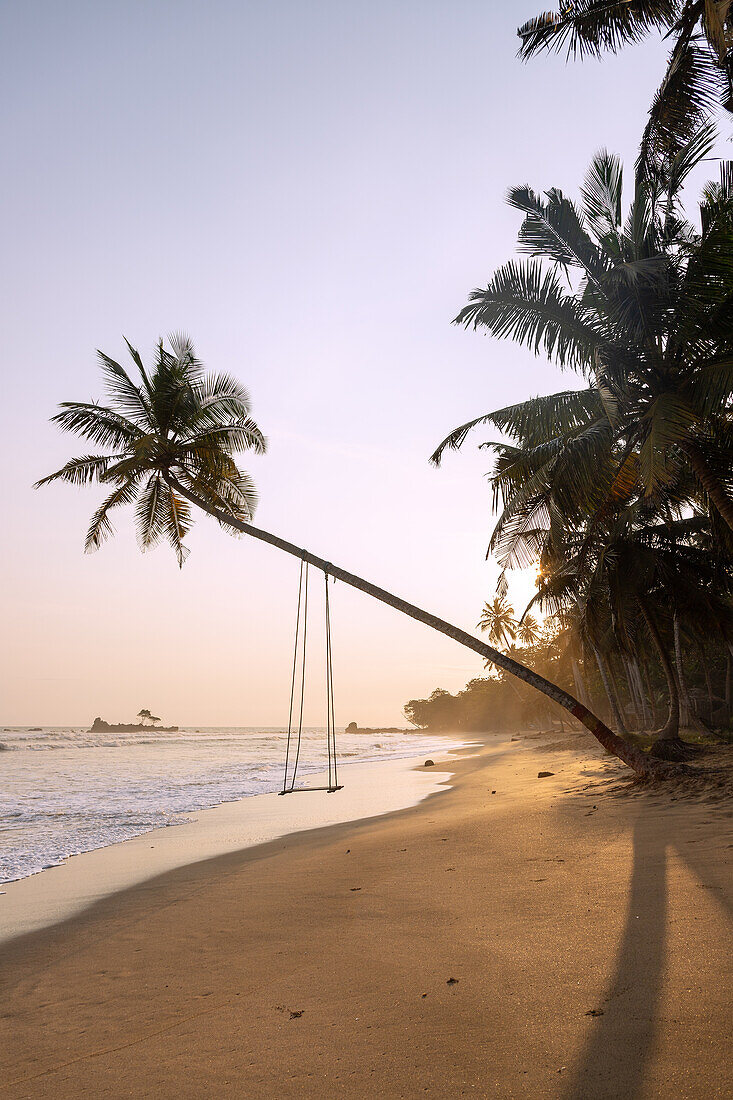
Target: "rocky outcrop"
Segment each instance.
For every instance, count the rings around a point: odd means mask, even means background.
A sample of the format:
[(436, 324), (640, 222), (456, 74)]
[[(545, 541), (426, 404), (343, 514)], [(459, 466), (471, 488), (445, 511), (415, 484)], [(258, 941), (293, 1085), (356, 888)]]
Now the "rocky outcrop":
[(375, 735), (393, 733), (404, 734), (418, 732), (413, 728), (398, 728), (394, 727), (384, 728), (365, 728), (359, 727), (355, 722), (351, 722), (344, 731), (349, 734), (356, 734)]
[(97, 733), (102, 732), (127, 733), (144, 731), (171, 732), (177, 732), (179, 728), (178, 726), (167, 727), (156, 725), (137, 723), (139, 724), (111, 724), (107, 722), (100, 717), (96, 717), (89, 732)]

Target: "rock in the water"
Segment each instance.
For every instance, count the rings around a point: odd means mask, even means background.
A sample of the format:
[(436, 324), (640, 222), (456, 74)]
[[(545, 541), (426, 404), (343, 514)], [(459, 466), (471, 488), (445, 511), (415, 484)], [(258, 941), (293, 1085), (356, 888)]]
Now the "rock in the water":
[(518, 741), (521, 739), (518, 737), (511, 737), (511, 741)]
[(427, 759), (425, 762), (424, 766), (427, 767), (434, 766), (435, 762), (431, 759)]
[(538, 778), (541, 778), (553, 776), (556, 773), (554, 773), (550, 771), (542, 771), (538, 772)]

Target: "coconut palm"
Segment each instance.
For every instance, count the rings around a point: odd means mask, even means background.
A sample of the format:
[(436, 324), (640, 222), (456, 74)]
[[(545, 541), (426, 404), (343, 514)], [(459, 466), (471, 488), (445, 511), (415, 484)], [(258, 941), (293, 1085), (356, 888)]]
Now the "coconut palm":
[(543, 50), (557, 52), (566, 49), (570, 56), (599, 56), (606, 51), (614, 53), (627, 44), (638, 41), (657, 31), (673, 41), (666, 72), (652, 103), (647, 134), (663, 150), (673, 150), (721, 101), (726, 111), (733, 111), (733, 4), (729, 0), (574, 0), (569, 0), (559, 12), (546, 12), (524, 24), (518, 31), (521, 40), (520, 57), (526, 59)]
[(523, 646), (527, 647), (534, 646), (540, 639), (542, 635), (542, 631), (536, 617), (527, 612), (518, 623), (517, 628), (517, 639)]
[(514, 610), (502, 596), (496, 596), (492, 602), (485, 603), (478, 625), (480, 630), (487, 633), (492, 644), (499, 646), (511, 644), (517, 637), (518, 625), (514, 615)]
[(59, 479), (78, 486), (98, 482), (113, 490), (94, 515), (85, 548), (95, 551), (112, 531), (110, 512), (121, 505), (135, 505), (138, 539), (144, 551), (166, 536), (181, 566), (187, 553), (183, 541), (193, 522), (189, 505), (197, 506), (217, 520), (226, 530), (247, 534), (284, 551), (442, 633), (543, 693), (575, 716), (604, 746), (642, 776), (665, 774), (654, 760), (617, 736), (576, 699), (541, 676), (477, 638), (312, 553), (252, 524), (256, 498), (253, 482), (235, 463), (233, 454), (246, 449), (260, 454), (265, 448), (265, 439), (251, 416), (247, 393), (228, 375), (206, 375), (187, 337), (172, 337), (168, 351), (160, 341), (153, 369), (148, 373), (137, 350), (127, 344), (140, 380), (135, 382), (121, 364), (99, 352), (108, 395), (108, 404), (65, 402), (53, 420), (62, 428), (94, 443), (104, 453), (86, 454), (37, 482), (41, 486)]
[(719, 182), (706, 187), (700, 207), (700, 229), (685, 221), (680, 205), (680, 189), (692, 169), (710, 148), (711, 132), (703, 128), (673, 159), (667, 172), (653, 184), (638, 179), (627, 219), (622, 218), (622, 169), (618, 158), (602, 152), (593, 159), (577, 205), (553, 188), (542, 198), (526, 187), (512, 189), (508, 202), (524, 214), (518, 242), (531, 259), (500, 267), (484, 289), (475, 290), (455, 321), (525, 344), (563, 367), (585, 373), (590, 387), (528, 402), (479, 417), (452, 431), (431, 456), (437, 464), (445, 448), (457, 449), (476, 425), (488, 423), (518, 436), (526, 453), (518, 458), (508, 449), (503, 456), (503, 481), (530, 498), (534, 487), (551, 473), (576, 497), (589, 493), (598, 500), (622, 486), (624, 494), (666, 492), (679, 500), (679, 486), (692, 476), (696, 494), (733, 531), (733, 499), (729, 487), (733, 440), (733, 164), (724, 164)]

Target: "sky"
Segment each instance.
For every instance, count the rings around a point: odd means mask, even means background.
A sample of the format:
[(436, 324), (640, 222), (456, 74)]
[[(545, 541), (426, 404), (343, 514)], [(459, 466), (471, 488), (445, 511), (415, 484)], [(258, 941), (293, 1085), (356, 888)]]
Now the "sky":
[[(542, 6), (534, 0), (374, 0), (370, 5), (331, 0), (25, 1), (0, 5), (2, 188), (3, 399), (1, 405), (3, 623), (0, 663), (0, 724), (88, 724), (96, 716), (128, 722), (142, 706), (178, 725), (278, 726), (286, 722), (299, 563), (262, 543), (230, 537), (204, 515), (187, 540), (192, 553), (181, 571), (167, 545), (141, 556), (129, 513), (118, 512), (117, 537), (94, 555), (83, 554), (83, 535), (102, 491), (57, 485), (35, 492), (31, 484), (86, 447), (48, 423), (59, 401), (102, 397), (95, 348), (123, 358), (123, 334), (148, 357), (159, 337), (178, 329), (190, 334), (206, 366), (234, 373), (251, 392), (255, 417), (270, 441), (267, 456), (241, 458), (260, 490), (257, 523), (468, 630), (474, 630), (484, 601), (493, 597), (498, 568), (484, 557), (490, 532), (489, 455), (476, 449), (481, 434), (436, 470), (427, 457), (450, 429), (483, 411), (580, 383), (523, 349), (450, 324), (470, 292), (513, 255), (519, 218), (503, 201), (509, 185), (557, 186), (574, 195), (593, 152), (607, 146), (632, 164), (647, 105), (662, 74), (666, 48), (652, 40), (602, 62), (567, 63), (560, 57), (518, 62), (516, 28)], [(483, 671), (480, 657), (339, 583), (332, 606), (337, 724), (403, 725), (403, 703), (440, 687), (455, 691)], [(325, 723), (321, 582), (314, 574), (306, 723)], [(511, 589), (518, 608), (532, 590), (525, 575)]]

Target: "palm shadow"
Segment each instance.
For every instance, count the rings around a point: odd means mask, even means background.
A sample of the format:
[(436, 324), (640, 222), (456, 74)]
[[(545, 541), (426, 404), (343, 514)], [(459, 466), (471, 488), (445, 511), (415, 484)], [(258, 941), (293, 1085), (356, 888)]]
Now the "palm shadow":
[(599, 1014), (568, 1089), (564, 1094), (567, 1100), (635, 1099), (641, 1095), (648, 1062), (653, 1052), (658, 1024), (658, 1005), (662, 987), (666, 948), (667, 886), (667, 836), (658, 816), (642, 808), (634, 826), (633, 843), (633, 865), (625, 927), (616, 958), (612, 980), (603, 1001), (595, 1010)]
[(681, 860), (686, 863), (689, 870), (698, 881), (698, 886), (705, 891), (726, 913), (729, 919), (733, 920), (733, 889), (729, 866), (716, 850), (711, 852), (700, 848), (695, 838), (689, 838), (681, 843), (673, 838), (671, 842)]
[(722, 907), (729, 917), (733, 915), (733, 900), (730, 881), (716, 851), (698, 847), (698, 838), (688, 836), (682, 841), (668, 830), (668, 825), (653, 805), (642, 805), (634, 826), (633, 841), (633, 865), (625, 927), (616, 957), (612, 980), (603, 1001), (597, 1008), (602, 1013), (594, 1022), (594, 1030), (583, 1051), (572, 1082), (564, 1095), (566, 1100), (614, 1100), (621, 1095), (627, 1100), (636, 1100), (642, 1093), (647, 1066), (653, 1053), (658, 1026), (658, 1012), (665, 963), (668, 896), (667, 876), (668, 848), (673, 848), (703, 889)]

